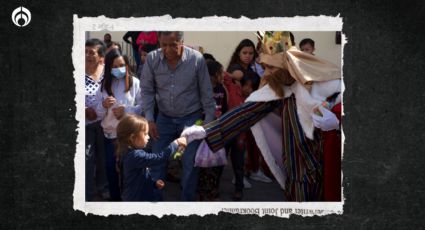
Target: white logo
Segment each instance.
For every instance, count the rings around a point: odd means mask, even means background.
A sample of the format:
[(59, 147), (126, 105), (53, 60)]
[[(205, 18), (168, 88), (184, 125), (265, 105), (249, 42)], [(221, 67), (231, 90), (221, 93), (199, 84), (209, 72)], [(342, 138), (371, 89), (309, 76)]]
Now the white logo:
[(15, 25), (19, 27), (23, 27), (28, 25), (30, 23), (31, 19), (31, 14), (29, 10), (27, 8), (20, 6), (13, 11), (12, 16), (12, 20)]

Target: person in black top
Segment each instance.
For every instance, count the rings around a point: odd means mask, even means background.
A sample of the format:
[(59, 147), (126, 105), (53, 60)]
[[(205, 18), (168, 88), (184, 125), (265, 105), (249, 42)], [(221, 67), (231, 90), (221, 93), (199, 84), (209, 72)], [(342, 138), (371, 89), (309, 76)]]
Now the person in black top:
[[(137, 44), (136, 45), (136, 41), (140, 33), (140, 31), (129, 31), (123, 36), (123, 40), (127, 43), (131, 44), (133, 49), (133, 54), (137, 67), (136, 65), (136, 70), (137, 68), (141, 63), (140, 56), (138, 48), (139, 48)], [(131, 38), (131, 40), (128, 39)]]
[(236, 48), (232, 56), (228, 66), (227, 71), (230, 75), (231, 78), (237, 80), (241, 80), (245, 73), (249, 71), (253, 71), (250, 67), (250, 66), (258, 55), (256, 51), (254, 43), (251, 40), (247, 39), (243, 39)]

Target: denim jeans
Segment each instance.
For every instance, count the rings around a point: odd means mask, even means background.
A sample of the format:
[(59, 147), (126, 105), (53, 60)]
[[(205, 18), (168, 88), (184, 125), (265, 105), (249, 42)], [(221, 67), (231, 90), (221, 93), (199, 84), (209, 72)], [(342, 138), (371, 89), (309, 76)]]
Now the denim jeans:
[(108, 187), (108, 183), (106, 177), (105, 159), (104, 142), (104, 138), (103, 131), (100, 125), (100, 122), (94, 122), (96, 123), (89, 124), (85, 126), (85, 131), (86, 135), (85, 142), (85, 181), (86, 201), (92, 201), (97, 191), (103, 193), (107, 191)]
[[(156, 122), (157, 129), (159, 134), (159, 138), (153, 145), (152, 149), (154, 153), (160, 152), (174, 140), (179, 137), (184, 128), (191, 126), (199, 119), (202, 119), (202, 114), (199, 112), (183, 117), (178, 118), (166, 116), (166, 115), (159, 113)], [(199, 168), (194, 167), (194, 162), (196, 151), (201, 141), (192, 141), (187, 147), (184, 152), (182, 159), (183, 170), (181, 180), (182, 191), (181, 192), (181, 201), (196, 201), (196, 194), (198, 175)], [(157, 166), (151, 167), (152, 178), (155, 180), (160, 179), (164, 180), (167, 171), (166, 162)], [(155, 190), (156, 200), (161, 201), (163, 200), (162, 194), (162, 190)]]

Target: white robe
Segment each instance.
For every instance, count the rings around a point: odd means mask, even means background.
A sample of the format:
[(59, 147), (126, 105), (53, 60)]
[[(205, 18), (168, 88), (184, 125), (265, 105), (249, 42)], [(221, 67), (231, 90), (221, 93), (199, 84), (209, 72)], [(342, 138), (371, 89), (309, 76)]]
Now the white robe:
[[(254, 125), (251, 129), (257, 145), (271, 171), (282, 188), (285, 189), (286, 173), (282, 158), (283, 154), (281, 117), (275, 113), (270, 113)], [(312, 116), (313, 110), (323, 102), (328, 97), (332, 95), (336, 92), (341, 92), (341, 80), (337, 79), (323, 82), (313, 82), (309, 92), (303, 85), (296, 81), (290, 86), (284, 87), (284, 97), (286, 98), (294, 94), (296, 99), (297, 113), (302, 127), (305, 134), (309, 139), (313, 139), (314, 125), (313, 126)], [(264, 102), (281, 99), (275, 93), (268, 84), (253, 93), (246, 99), (246, 102)]]

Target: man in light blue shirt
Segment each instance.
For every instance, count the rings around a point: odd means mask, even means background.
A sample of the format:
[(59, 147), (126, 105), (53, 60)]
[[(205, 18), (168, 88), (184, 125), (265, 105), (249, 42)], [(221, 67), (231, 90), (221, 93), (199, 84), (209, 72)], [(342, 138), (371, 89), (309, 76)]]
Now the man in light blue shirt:
[[(153, 145), (153, 152), (159, 152), (175, 139), (179, 137), (183, 129), (194, 124), (196, 120), (203, 119), (205, 123), (214, 120), (215, 104), (213, 97), (211, 82), (205, 62), (201, 53), (183, 45), (183, 32), (172, 31), (174, 32), (159, 32), (160, 49), (150, 52), (147, 57), (142, 73), (141, 84), (143, 107), (143, 111), (149, 123), (149, 130), (151, 137), (156, 141)], [(196, 189), (198, 177), (198, 169), (194, 167), (194, 160), (199, 141), (195, 141), (187, 146), (182, 159), (183, 165), (183, 172), (181, 180), (182, 189), (181, 200), (186, 201), (194, 201), (196, 198)], [(165, 179), (166, 169), (166, 164), (151, 169), (153, 179)], [(156, 120), (154, 116), (154, 104), (157, 103), (158, 109), (158, 115)], [(157, 199), (162, 201), (161, 189), (157, 191)]]

